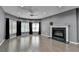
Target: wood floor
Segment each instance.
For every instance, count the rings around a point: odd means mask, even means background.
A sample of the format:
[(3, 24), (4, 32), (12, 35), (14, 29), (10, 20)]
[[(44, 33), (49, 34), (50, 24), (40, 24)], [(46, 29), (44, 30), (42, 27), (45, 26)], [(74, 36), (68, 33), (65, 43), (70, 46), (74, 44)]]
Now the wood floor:
[(6, 40), (0, 47), (0, 52), (78, 52), (79, 50), (79, 45), (69, 44), (67, 44), (54, 40), (53, 39), (42, 36), (36, 35), (26, 35), (24, 36), (19, 37), (12, 39)]

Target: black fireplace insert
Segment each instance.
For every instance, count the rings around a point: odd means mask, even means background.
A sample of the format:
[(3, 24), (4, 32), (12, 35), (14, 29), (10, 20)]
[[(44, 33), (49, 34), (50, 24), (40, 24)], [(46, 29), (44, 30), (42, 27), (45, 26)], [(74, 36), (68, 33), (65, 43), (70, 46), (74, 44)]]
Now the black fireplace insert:
[(52, 31), (52, 38), (55, 38), (53, 39), (58, 40), (66, 43), (66, 28), (54, 28), (53, 26)]

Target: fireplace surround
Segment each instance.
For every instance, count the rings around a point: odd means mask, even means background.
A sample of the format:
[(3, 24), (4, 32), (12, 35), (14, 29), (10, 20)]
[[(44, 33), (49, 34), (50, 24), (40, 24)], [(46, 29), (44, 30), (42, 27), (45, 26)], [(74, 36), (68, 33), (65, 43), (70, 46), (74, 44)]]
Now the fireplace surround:
[(51, 37), (56, 40), (67, 43), (68, 41), (69, 43), (69, 36), (68, 38), (69, 35), (68, 26), (50, 26), (50, 37)]

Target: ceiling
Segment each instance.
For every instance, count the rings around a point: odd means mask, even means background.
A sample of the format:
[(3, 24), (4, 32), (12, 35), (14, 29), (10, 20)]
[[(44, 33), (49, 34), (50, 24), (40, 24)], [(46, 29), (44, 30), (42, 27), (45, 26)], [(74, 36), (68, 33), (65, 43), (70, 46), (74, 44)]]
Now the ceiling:
[(20, 6), (2, 6), (3, 10), (7, 13), (15, 16), (18, 17), (29, 19), (40, 19), (53, 15), (67, 11), (75, 8), (78, 8), (78, 6), (64, 6), (60, 7), (56, 6), (22, 6), (24, 7)]

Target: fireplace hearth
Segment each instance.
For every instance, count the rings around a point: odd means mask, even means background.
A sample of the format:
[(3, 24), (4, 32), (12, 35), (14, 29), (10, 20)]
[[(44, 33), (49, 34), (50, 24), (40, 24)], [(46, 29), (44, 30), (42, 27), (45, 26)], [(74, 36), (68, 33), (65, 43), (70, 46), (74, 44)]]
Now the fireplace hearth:
[(52, 31), (52, 38), (59, 41), (67, 43), (66, 42), (66, 28), (54, 28), (53, 26)]

